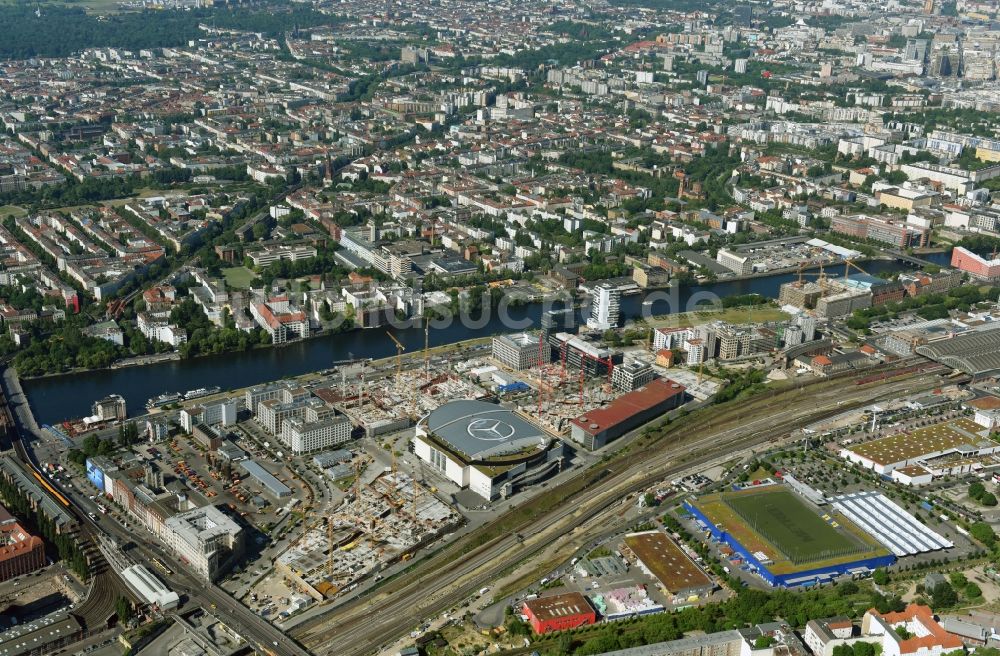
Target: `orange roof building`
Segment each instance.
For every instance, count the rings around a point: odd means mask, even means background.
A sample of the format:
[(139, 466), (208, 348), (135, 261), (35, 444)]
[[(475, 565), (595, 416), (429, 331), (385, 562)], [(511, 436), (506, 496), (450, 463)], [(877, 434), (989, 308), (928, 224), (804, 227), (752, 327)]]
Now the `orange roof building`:
[(18, 576), (32, 572), (45, 566), (46, 560), (43, 541), (40, 537), (30, 534), (6, 509), (0, 506), (0, 581), (4, 581)]
[(873, 608), (867, 611), (862, 621), (862, 636), (882, 636), (883, 656), (936, 656), (964, 648), (960, 638), (946, 631), (936, 620), (931, 609), (925, 605), (910, 604), (903, 611), (882, 614)]

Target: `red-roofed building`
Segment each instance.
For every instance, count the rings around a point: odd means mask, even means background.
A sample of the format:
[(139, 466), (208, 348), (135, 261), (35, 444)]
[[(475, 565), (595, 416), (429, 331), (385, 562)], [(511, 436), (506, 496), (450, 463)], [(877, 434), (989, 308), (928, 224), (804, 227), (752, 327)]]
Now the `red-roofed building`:
[[(862, 636), (882, 636), (882, 652), (884, 656), (939, 656), (945, 653), (963, 649), (963, 643), (959, 637), (949, 633), (936, 621), (930, 608), (924, 605), (910, 604), (901, 612), (893, 612), (882, 614), (873, 608), (866, 613), (862, 622)], [(902, 627), (905, 631), (898, 631)], [(908, 636), (903, 638), (900, 634)]]
[(565, 630), (596, 623), (596, 613), (584, 595), (578, 592), (572, 592), (567, 594), (555, 595), (531, 600), (524, 602), (522, 612), (532, 627), (536, 634), (544, 634), (554, 631)]
[(811, 362), (811, 366), (815, 373), (820, 374), (824, 374), (829, 371), (833, 364), (832, 360), (827, 355), (816, 355)]
[(0, 505), (0, 582), (41, 569), (46, 563), (43, 540), (39, 537), (31, 534), (4, 508)]
[(255, 303), (250, 306), (251, 313), (256, 322), (271, 335), (273, 343), (278, 344), (296, 338), (304, 338), (309, 336), (309, 321), (305, 314), (295, 306), (284, 296), (270, 298), (264, 303)]
[(600, 448), (629, 431), (683, 404), (686, 398), (685, 387), (668, 379), (656, 379), (639, 389), (625, 394), (604, 407), (593, 410), (571, 421), (571, 438), (590, 449)]

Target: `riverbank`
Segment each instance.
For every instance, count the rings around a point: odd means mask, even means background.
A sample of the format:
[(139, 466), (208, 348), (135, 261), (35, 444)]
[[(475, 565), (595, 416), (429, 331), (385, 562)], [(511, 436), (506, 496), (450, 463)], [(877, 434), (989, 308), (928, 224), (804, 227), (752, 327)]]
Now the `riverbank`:
[[(245, 351), (226, 351), (222, 353), (204, 353), (185, 358), (176, 351), (164, 354), (149, 356), (137, 356), (120, 360), (103, 369), (74, 369), (67, 371), (20, 377), (24, 381), (32, 381), (55, 377), (135, 367), (144, 367), (172, 361), (185, 362), (199, 359), (241, 354), (256, 350), (287, 348), (303, 342), (352, 333), (370, 331), (387, 331), (423, 330), (423, 319), (415, 318), (406, 321), (404, 326), (382, 326), (370, 329), (355, 326), (346, 330), (327, 330), (315, 331), (305, 338), (280, 344), (255, 344)], [(800, 270), (799, 265), (741, 276), (729, 276), (711, 281), (679, 285), (690, 290), (700, 290), (717, 284), (740, 283), (796, 273)], [(655, 286), (638, 290), (636, 294), (642, 296), (656, 292), (668, 292), (678, 286), (676, 279), (664, 286)], [(539, 305), (547, 301), (558, 300), (554, 294), (541, 295), (542, 300), (531, 302), (518, 301), (508, 306), (513, 309)], [(845, 265), (844, 260), (834, 262), (807, 264), (801, 267), (802, 272)], [(863, 264), (874, 262), (894, 263), (895, 259), (887, 254), (876, 257), (863, 257), (854, 261)], [(584, 305), (580, 301), (580, 293), (575, 293), (573, 299), (573, 309), (579, 311)], [(928, 255), (949, 253), (948, 249), (925, 249)], [(455, 314), (442, 315), (442, 320), (455, 320)], [(508, 329), (496, 332), (513, 332)], [(496, 308), (491, 308), (491, 312), (496, 312)]]
[(645, 320), (645, 324), (653, 328), (687, 328), (718, 321), (736, 324), (781, 321), (789, 318), (789, 314), (771, 305), (726, 308), (699, 310), (667, 315), (654, 316)]
[[(742, 281), (765, 277), (795, 273), (800, 270), (805, 271), (814, 271), (822, 268), (827, 270), (837, 267), (842, 267), (846, 265), (846, 261), (842, 259), (826, 263), (814, 263), (803, 265), (799, 265), (770, 270), (763, 272), (757, 272), (741, 276), (729, 276), (722, 278), (717, 278), (717, 282)], [(851, 260), (851, 262), (862, 266), (867, 263), (880, 261), (885, 262), (893, 262), (897, 258), (887, 255), (880, 256), (866, 256)]]
[[(111, 394), (120, 394), (125, 397), (130, 416), (144, 414), (146, 400), (163, 392), (217, 386), (223, 389), (240, 388), (327, 369), (335, 363), (347, 359), (396, 357), (396, 346), (383, 330), (356, 330), (350, 332), (288, 343), (280, 348), (266, 348), (138, 366), (62, 375), (24, 381), (23, 388), (39, 422), (52, 424), (89, 414), (93, 400)], [(622, 317), (661, 316), (705, 309), (698, 306), (704, 299), (753, 294), (776, 299), (781, 285), (797, 279), (794, 273), (736, 281), (730, 280), (700, 285), (683, 285), (666, 293), (647, 293), (621, 298)], [(433, 347), (538, 328), (545, 304), (531, 304), (507, 309), (503, 314), (491, 310), (486, 317), (472, 321), (452, 320), (430, 322), (429, 343)], [(421, 325), (412, 328), (392, 329), (392, 335), (404, 345), (406, 355), (421, 357), (426, 333)], [(914, 269), (913, 265), (878, 259), (864, 267), (874, 275)], [(574, 316), (579, 326), (587, 318), (578, 310)]]
[[(431, 358), (458, 350), (470, 348), (490, 343), (493, 336), (469, 339), (428, 348), (426, 357)], [(221, 390), (217, 393), (189, 400), (179, 400), (169, 404), (171, 408), (178, 407), (188, 407), (202, 404), (220, 397), (243, 393), (258, 383), (245, 386)], [(323, 370), (307, 372), (296, 376), (285, 377), (280, 380), (294, 380), (304, 385), (318, 381), (324, 378)], [(397, 356), (392, 355), (368, 361), (367, 366), (374, 368), (394, 364)], [(418, 352), (406, 353), (402, 354), (401, 359), (404, 365), (412, 365), (414, 360), (423, 361), (424, 353), (422, 349)], [(145, 414), (134, 418), (151, 417), (162, 413), (167, 407), (149, 408)]]

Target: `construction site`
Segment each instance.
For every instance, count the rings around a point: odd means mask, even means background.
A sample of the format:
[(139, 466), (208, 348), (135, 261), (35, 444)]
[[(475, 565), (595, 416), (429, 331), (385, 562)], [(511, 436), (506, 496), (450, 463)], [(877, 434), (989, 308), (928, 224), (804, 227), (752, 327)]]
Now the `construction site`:
[(534, 400), (526, 393), (517, 405), (521, 411), (531, 413), (535, 420), (549, 430), (558, 434), (568, 433), (570, 421), (581, 414), (607, 404), (616, 397), (608, 375), (597, 377), (587, 377), (584, 367), (576, 371), (568, 370), (562, 364), (549, 364), (525, 373), (525, 377), (534, 390)]
[(364, 380), (359, 367), (357, 372), (343, 370), (341, 383), (326, 387), (317, 388), (313, 393), (325, 402), (336, 407), (349, 417), (353, 425), (360, 427), (368, 438), (399, 431), (413, 425), (415, 421), (435, 409), (445, 401), (455, 399), (475, 399), (486, 395), (485, 391), (471, 382), (447, 370), (436, 367), (431, 377), (422, 369), (401, 369), (395, 373), (392, 382), (384, 380)]
[(317, 601), (323, 601), (353, 589), (363, 580), (376, 574), (395, 562), (409, 560), (416, 550), (457, 527), (461, 520), (459, 514), (410, 476), (402, 472), (379, 472), (369, 483), (362, 482), (363, 475), (355, 478), (353, 491), (338, 509), (305, 529), (300, 539), (274, 561), (275, 572), (293, 593), (303, 593)]
[[(803, 267), (799, 268), (797, 280), (782, 285), (779, 294), (779, 303), (784, 306), (790, 306), (801, 310), (810, 311), (820, 318), (834, 318), (846, 316), (858, 310), (892, 301), (901, 300), (905, 293), (903, 285), (898, 282), (870, 275), (851, 259), (844, 262), (844, 277), (831, 277), (821, 264), (817, 272), (806, 273)], [(857, 272), (852, 276), (852, 268)], [(815, 276), (814, 280), (806, 279)]]
[[(571, 421), (582, 414), (608, 404), (622, 393), (634, 390), (655, 378), (652, 355), (645, 351), (626, 360), (621, 352), (580, 336), (559, 332), (493, 338), (492, 354), (455, 361), (430, 357), (425, 350), (421, 363), (412, 354), (404, 361), (403, 348), (391, 333), (386, 333), (397, 345), (398, 352), (393, 360), (374, 367), (370, 360), (344, 361), (329, 384), (321, 384), (312, 391), (315, 395), (344, 414), (370, 438), (404, 430), (449, 401), (494, 397), (515, 407), (555, 435), (568, 434)], [(524, 352), (509, 353), (497, 344), (519, 339), (516, 349), (529, 352), (528, 367), (520, 367), (526, 356)]]

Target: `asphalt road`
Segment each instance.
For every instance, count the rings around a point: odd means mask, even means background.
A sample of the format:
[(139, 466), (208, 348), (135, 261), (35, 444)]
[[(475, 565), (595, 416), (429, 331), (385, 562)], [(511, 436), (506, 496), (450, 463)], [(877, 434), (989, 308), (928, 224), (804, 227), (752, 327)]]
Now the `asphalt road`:
[(839, 413), (851, 406), (862, 407), (881, 397), (931, 388), (941, 384), (937, 375), (925, 374), (890, 381), (877, 386), (855, 386), (849, 378), (814, 394), (800, 394), (795, 404), (782, 403), (781, 396), (746, 401), (747, 414), (762, 404), (775, 406), (757, 418), (723, 430), (711, 432), (682, 445), (634, 459), (626, 469), (603, 478), (543, 516), (537, 517), (517, 531), (524, 539), (512, 533), (460, 555), (448, 549), (442, 556), (427, 560), (393, 586), (388, 586), (366, 602), (339, 607), (328, 615), (299, 626), (291, 633), (314, 652), (351, 656), (378, 652), (381, 646), (410, 631), (423, 620), (451, 608), (515, 566), (539, 554), (556, 541), (572, 533), (578, 537), (606, 533), (616, 516), (608, 512), (625, 496), (730, 451), (775, 440), (823, 416)]

